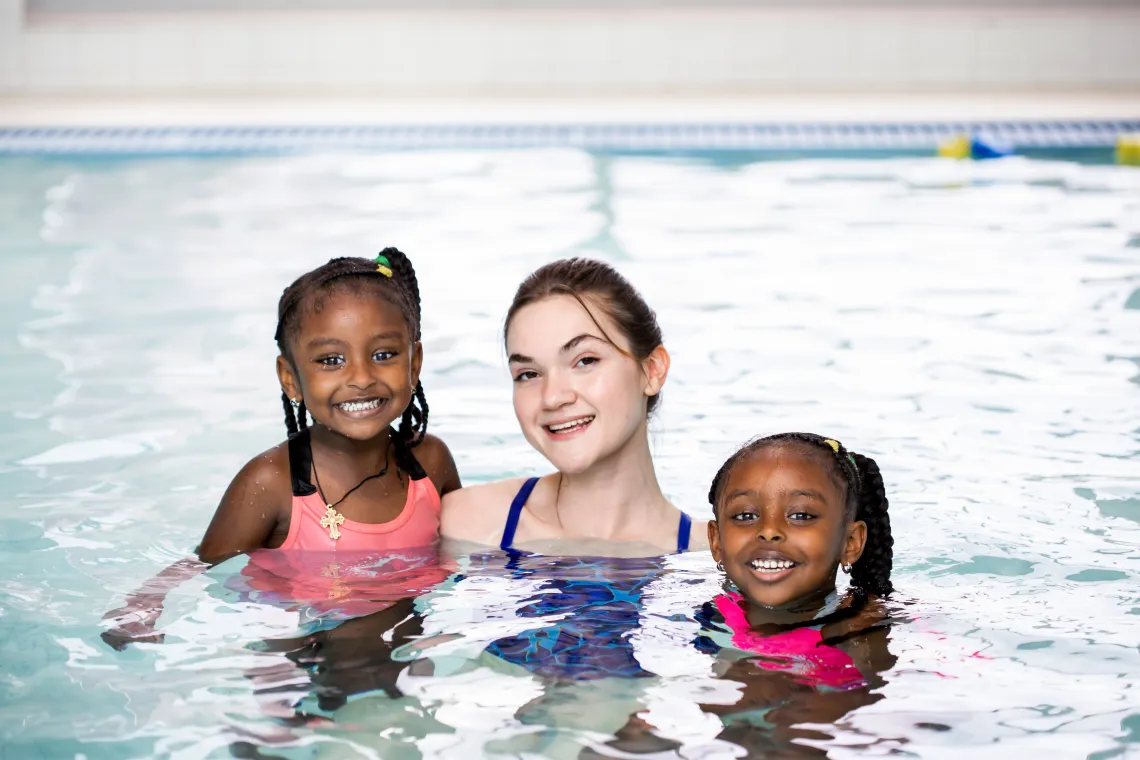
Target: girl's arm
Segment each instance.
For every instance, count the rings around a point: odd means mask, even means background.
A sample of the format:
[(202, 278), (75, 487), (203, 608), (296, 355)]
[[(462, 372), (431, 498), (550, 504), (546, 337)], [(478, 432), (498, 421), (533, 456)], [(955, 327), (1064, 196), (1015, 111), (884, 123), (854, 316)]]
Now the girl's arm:
[[(237, 475), (227, 489), (215, 513), (197, 550), (200, 561), (213, 565), (237, 554), (280, 544), (284, 539), (292, 498), (287, 451), (282, 444), (250, 461)], [(271, 540), (277, 538), (280, 533), (280, 541)]]
[(823, 630), (826, 644), (830, 644), (846, 652), (872, 688), (879, 688), (884, 682), (883, 674), (893, 668), (898, 659), (889, 649), (891, 624), (893, 620), (886, 604), (878, 598), (871, 598), (857, 616)]
[(102, 640), (117, 650), (122, 650), (130, 643), (161, 642), (164, 636), (154, 629), (162, 610), (165, 598), (170, 591), (214, 565), (236, 554), (265, 546), (271, 539), (280, 522), (283, 484), (285, 503), (291, 505), (291, 487), (288, 476), (287, 455), (283, 457), (279, 447), (255, 458), (240, 471), (228, 488), (197, 551), (198, 557), (187, 557), (164, 569), (127, 597), (124, 605), (106, 613), (102, 619), (112, 623), (101, 635)]
[(171, 565), (143, 584), (138, 590), (127, 596), (124, 606), (108, 611), (102, 619), (111, 622), (111, 626), (100, 635), (103, 641), (120, 652), (130, 643), (161, 643), (164, 635), (155, 631), (155, 624), (163, 609), (163, 601), (169, 591), (206, 570), (210, 566), (193, 557), (187, 557)]

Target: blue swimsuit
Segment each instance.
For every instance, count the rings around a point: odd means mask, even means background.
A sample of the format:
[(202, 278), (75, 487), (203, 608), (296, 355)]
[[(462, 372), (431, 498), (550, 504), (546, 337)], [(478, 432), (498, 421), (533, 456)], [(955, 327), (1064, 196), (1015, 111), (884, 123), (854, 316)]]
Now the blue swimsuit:
[[(567, 615), (560, 622), (494, 641), (487, 649), (489, 653), (546, 678), (577, 680), (590, 680), (609, 677), (650, 677), (655, 675), (643, 669), (637, 659), (628, 635), (639, 626), (642, 590), (665, 570), (661, 558), (562, 558), (552, 567), (548, 558), (527, 561), (532, 555), (511, 548), (521, 511), (539, 478), (531, 478), (525, 482), (512, 503), (500, 547), (511, 556), (509, 566), (517, 576), (540, 576), (553, 573), (575, 577), (551, 577), (536, 596), (528, 600), (516, 613), (521, 617), (544, 617), (557, 614)], [(682, 512), (678, 533), (677, 552), (687, 550), (691, 519)]]
[[(511, 505), (500, 544), (500, 549), (509, 552), (516, 552), (512, 547), (514, 536), (522, 510), (539, 479), (535, 477), (527, 480), (516, 495)], [(691, 529), (691, 517), (682, 511), (679, 526), (677, 540), (677, 553), (682, 553), (687, 550)]]

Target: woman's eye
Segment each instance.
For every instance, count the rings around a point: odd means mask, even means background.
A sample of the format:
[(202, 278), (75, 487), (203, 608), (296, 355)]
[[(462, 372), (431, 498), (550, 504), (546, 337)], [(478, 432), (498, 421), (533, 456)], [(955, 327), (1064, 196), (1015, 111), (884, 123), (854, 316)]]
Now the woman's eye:
[(583, 357), (576, 362), (575, 366), (578, 367), (591, 366), (589, 365), (595, 364), (601, 360), (596, 357), (589, 357)]
[(373, 361), (382, 362), (390, 360), (396, 356), (397, 352), (393, 351), (381, 350), (373, 353)]
[(319, 364), (326, 366), (338, 366), (344, 364), (344, 357), (341, 355), (330, 355), (317, 358), (315, 361)]
[(515, 375), (514, 380), (516, 382), (522, 382), (533, 379), (537, 377), (537, 373), (533, 371), (522, 371)]

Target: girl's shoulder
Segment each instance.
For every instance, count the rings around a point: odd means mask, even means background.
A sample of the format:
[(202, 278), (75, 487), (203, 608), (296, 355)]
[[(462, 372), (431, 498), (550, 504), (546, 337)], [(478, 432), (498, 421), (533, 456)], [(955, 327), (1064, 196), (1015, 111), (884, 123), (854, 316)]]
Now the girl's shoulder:
[(287, 531), (292, 501), (292, 488), (288, 442), (284, 442), (251, 459), (235, 476), (226, 490), (198, 548), (199, 557), (206, 562), (216, 562), (234, 554), (269, 545), (279, 545)]
[(500, 480), (466, 487), (448, 494), (442, 502), (441, 530), (444, 537), (493, 545), (499, 543), (513, 499), (528, 479), (519, 477)]
[(252, 487), (261, 489), (269, 498), (291, 500), (292, 488), (289, 449), (289, 441), (287, 440), (257, 455), (247, 462), (235, 476), (230, 486), (231, 491), (235, 487), (245, 490)]
[(454, 460), (449, 449), (443, 440), (428, 433), (424, 438), (414, 449), (414, 456), (435, 486), (441, 497), (459, 490), (462, 486)]

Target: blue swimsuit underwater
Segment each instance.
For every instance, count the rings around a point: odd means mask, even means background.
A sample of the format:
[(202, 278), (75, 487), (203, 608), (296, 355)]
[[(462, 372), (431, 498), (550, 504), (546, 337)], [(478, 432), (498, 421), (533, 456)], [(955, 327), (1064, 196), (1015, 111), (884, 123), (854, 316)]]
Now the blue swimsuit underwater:
[[(520, 617), (567, 616), (563, 621), (492, 642), (486, 651), (504, 660), (521, 666), (539, 676), (563, 680), (590, 680), (609, 677), (624, 678), (654, 676), (638, 663), (629, 636), (639, 625), (642, 593), (645, 587), (665, 570), (662, 558), (560, 558), (540, 557), (513, 549), (512, 545), (521, 512), (539, 478), (531, 478), (526, 481), (512, 502), (500, 546), (509, 556), (508, 568), (518, 577), (540, 577), (557, 574), (547, 581), (539, 595), (517, 611)], [(689, 515), (682, 513), (677, 535), (677, 553), (687, 551), (691, 524)]]

